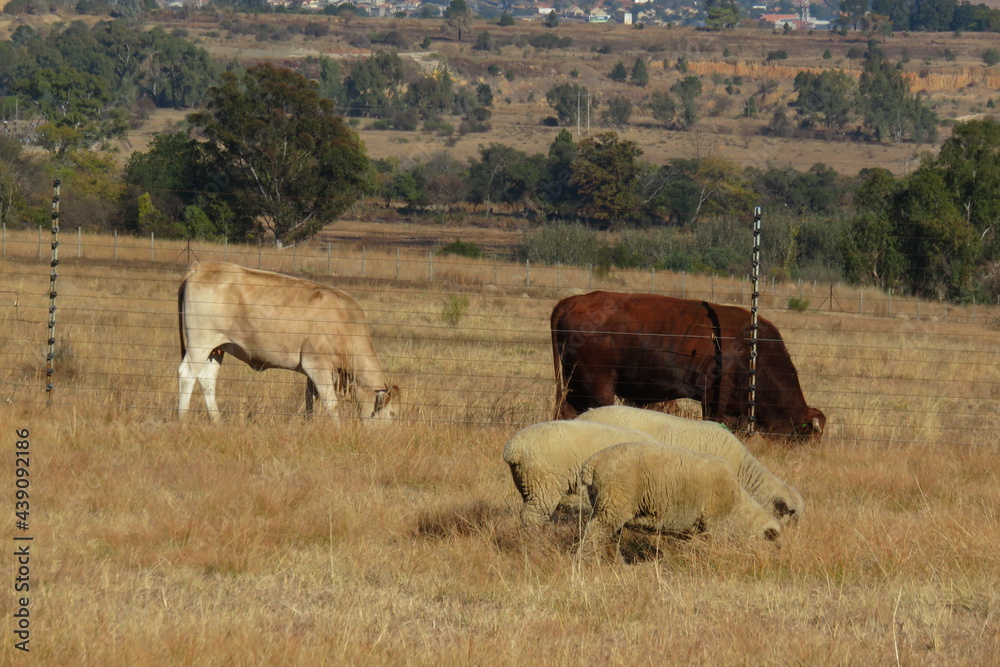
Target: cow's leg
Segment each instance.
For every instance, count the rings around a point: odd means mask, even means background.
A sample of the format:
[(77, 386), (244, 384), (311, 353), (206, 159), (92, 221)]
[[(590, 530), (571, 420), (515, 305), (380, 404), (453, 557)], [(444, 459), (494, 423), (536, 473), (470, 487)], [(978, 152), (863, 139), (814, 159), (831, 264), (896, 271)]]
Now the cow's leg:
[(220, 349), (214, 349), (208, 353), (205, 361), (197, 365), (197, 378), (203, 394), (210, 418), (214, 422), (219, 420), (220, 414), (215, 395), (217, 377), (219, 372), (224, 354)]
[[(215, 406), (214, 391), (214, 382), (223, 353), (210, 349), (204, 348), (188, 348), (178, 370), (179, 399), (178, 404), (178, 417), (185, 417), (190, 407), (190, 403), (196, 382), (200, 382), (208, 406), (211, 393), (211, 405)], [(210, 388), (206, 388), (206, 382), (210, 382)]]
[(313, 407), (314, 401), (319, 395), (316, 385), (311, 378), (307, 376), (306, 393), (305, 397), (306, 401), (306, 411), (307, 415), (311, 415), (313, 412)]
[[(337, 385), (334, 372), (311, 366), (303, 366), (303, 371), (308, 378), (307, 389), (308, 394), (308, 383), (311, 383), (316, 396), (318, 396), (327, 412), (333, 415), (337, 415), (338, 404), (337, 393)], [(307, 410), (309, 410), (311, 401), (307, 400)]]
[[(569, 409), (579, 414), (591, 408), (614, 405), (615, 401), (615, 377), (612, 372), (599, 374), (582, 372), (578, 369), (570, 381), (566, 398)], [(565, 414), (571, 417), (569, 410), (564, 410)]]

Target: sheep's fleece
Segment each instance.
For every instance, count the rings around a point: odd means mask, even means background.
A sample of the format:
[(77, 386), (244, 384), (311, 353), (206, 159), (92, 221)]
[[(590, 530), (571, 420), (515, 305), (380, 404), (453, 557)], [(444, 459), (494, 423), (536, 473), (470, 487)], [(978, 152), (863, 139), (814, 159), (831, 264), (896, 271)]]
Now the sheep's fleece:
[(583, 465), (580, 482), (586, 486), (593, 509), (582, 543), (585, 549), (602, 549), (609, 560), (619, 560), (618, 538), (624, 526), (648, 531), (687, 534), (704, 532), (716, 537), (777, 539), (781, 532), (781, 524), (754, 500), (738, 483), (729, 464), (719, 458), (660, 443), (636, 442), (619, 444), (596, 453)]
[(660, 442), (681, 447), (693, 451), (717, 456), (728, 462), (736, 473), (737, 480), (750, 495), (777, 518), (785, 523), (798, 521), (804, 511), (804, 501), (799, 491), (773, 474), (744, 446), (740, 440), (721, 424), (709, 421), (695, 421), (650, 410), (624, 406), (606, 406), (591, 409), (581, 414), (577, 419), (637, 430), (649, 434)]
[(505, 444), (503, 458), (510, 468), (514, 483), (524, 502), (521, 513), (522, 523), (526, 526), (538, 525), (549, 519), (565, 495), (577, 492), (580, 470), (584, 462), (594, 453), (621, 442), (634, 441), (656, 442), (652, 436), (636, 431), (590, 421), (549, 421), (528, 426), (515, 433)]

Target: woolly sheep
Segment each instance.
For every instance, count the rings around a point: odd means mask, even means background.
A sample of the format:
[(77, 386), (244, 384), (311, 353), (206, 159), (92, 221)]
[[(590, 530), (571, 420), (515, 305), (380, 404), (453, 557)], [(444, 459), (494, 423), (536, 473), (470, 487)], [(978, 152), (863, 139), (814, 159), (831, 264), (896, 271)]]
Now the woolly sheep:
[(768, 470), (738, 439), (722, 425), (712, 421), (694, 421), (649, 410), (625, 406), (606, 406), (591, 409), (580, 415), (577, 419), (637, 430), (649, 434), (660, 442), (681, 447), (693, 451), (720, 457), (731, 465), (738, 481), (758, 503), (767, 509), (778, 519), (787, 523), (799, 521), (804, 509), (804, 501), (798, 490), (783, 481)]
[(648, 531), (681, 534), (704, 533), (717, 537), (778, 539), (782, 525), (739, 485), (729, 464), (720, 458), (661, 443), (628, 442), (605, 449), (591, 456), (581, 469), (581, 484), (586, 485), (593, 512), (586, 528), (582, 545), (584, 549), (604, 549), (605, 558), (614, 561), (619, 560), (618, 539), (623, 526)]
[(510, 468), (514, 483), (524, 502), (521, 512), (522, 524), (526, 526), (538, 525), (549, 519), (564, 496), (577, 491), (581, 466), (593, 454), (612, 445), (628, 441), (647, 441), (655, 444), (655, 438), (644, 433), (588, 421), (548, 421), (526, 427), (514, 434), (505, 444), (503, 458)]

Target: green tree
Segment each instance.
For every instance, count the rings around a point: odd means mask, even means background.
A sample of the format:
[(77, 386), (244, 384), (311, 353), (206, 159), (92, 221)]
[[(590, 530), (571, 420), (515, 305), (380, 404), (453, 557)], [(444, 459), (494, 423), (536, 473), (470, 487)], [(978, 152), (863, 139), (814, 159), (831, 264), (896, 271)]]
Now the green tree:
[(991, 262), (1000, 258), (1000, 121), (987, 118), (956, 124), (950, 137), (944, 141), (936, 158), (925, 163), (920, 169), (933, 170), (940, 175), (951, 198), (982, 241), (983, 262)]
[(608, 76), (612, 81), (619, 82), (625, 82), (628, 77), (628, 72), (624, 64), (620, 60), (612, 69)]
[(656, 91), (652, 93), (649, 104), (650, 110), (652, 115), (655, 120), (668, 127), (672, 125), (674, 121), (676, 112), (676, 103), (672, 96), (666, 91)]
[[(589, 94), (586, 88), (574, 83), (564, 83), (552, 87), (546, 94), (546, 99), (550, 107), (554, 109), (561, 125), (568, 125), (577, 121), (582, 105), (586, 105)], [(596, 100), (590, 104), (592, 108), (596, 108)]]
[(320, 66), (319, 79), (319, 87), (318, 91), (321, 96), (337, 102), (341, 100), (342, 93), (341, 66), (338, 60), (333, 59), (326, 56), (322, 56), (319, 62)]
[(621, 128), (628, 124), (633, 110), (633, 105), (626, 97), (618, 95), (608, 99), (604, 110), (601, 114), (601, 121), (605, 126)]
[(825, 70), (818, 74), (802, 71), (796, 75), (793, 85), (794, 91), (798, 93), (796, 103), (802, 115), (818, 122), (830, 130), (839, 132), (843, 130), (853, 116), (856, 93), (853, 80), (841, 70)]
[(633, 66), (631, 73), (630, 80), (632, 84), (641, 87), (645, 87), (649, 81), (649, 77), (645, 60), (641, 58), (637, 58)]
[(679, 99), (681, 108), (681, 123), (684, 128), (689, 128), (697, 121), (697, 100), (700, 96), (702, 92), (702, 85), (700, 80), (695, 76), (688, 76), (671, 86), (670, 91), (676, 94)]
[(0, 223), (10, 225), (14, 218), (16, 212), (23, 207), (26, 202), (28, 190), (27, 178), (28, 174), (27, 165), (20, 142), (0, 135)]
[(476, 205), (484, 204), (489, 216), (493, 203), (518, 204), (526, 204), (533, 197), (541, 176), (540, 161), (523, 152), (498, 143), (492, 143), (488, 146), (479, 148), (480, 156), (478, 160), (470, 159), (468, 174), (468, 197), (470, 202)]
[(559, 18), (554, 9), (545, 17), (544, 23), (545, 27), (553, 29), (559, 25)]
[(840, 12), (847, 17), (849, 23), (855, 31), (856, 29), (868, 10), (868, 0), (840, 0)]
[(585, 139), (579, 143), (579, 151), (572, 165), (570, 183), (582, 203), (577, 213), (583, 220), (616, 229), (627, 226), (639, 216), (639, 202), (636, 186), (640, 171), (638, 159), (642, 152), (635, 142), (619, 138), (616, 133), (606, 132)]
[(899, 142), (909, 138), (932, 141), (936, 135), (936, 115), (910, 94), (909, 85), (899, 71), (894, 68), (879, 48), (870, 42), (865, 60), (864, 67), (859, 79), (857, 104), (865, 125), (878, 141), (887, 140)]
[(473, 14), (466, 1), (467, 0), (451, 0), (450, 4), (445, 12), (445, 28), (451, 32), (456, 33), (458, 41), (461, 42), (463, 33), (468, 31), (471, 27), (473, 22)]
[(860, 174), (861, 182), (855, 192), (853, 201), (854, 217), (850, 220), (848, 231), (843, 241), (844, 270), (845, 276), (851, 283), (873, 285), (882, 289), (899, 288), (906, 269), (906, 258), (903, 253), (902, 244), (892, 217), (893, 201), (900, 187), (888, 170), (879, 168), (862, 170)]
[(332, 102), (320, 96), (315, 83), (296, 73), (266, 63), (247, 70), (243, 78), (226, 73), (221, 86), (211, 88), (206, 110), (190, 116), (190, 122), (201, 130), (208, 141), (207, 149), (212, 165), (220, 171), (231, 175), (233, 209), (242, 220), (272, 233), (277, 244), (311, 238), (323, 226), (337, 217), (367, 189), (368, 162), (359, 139), (335, 112)]
[(705, 26), (712, 30), (720, 30), (728, 28), (733, 28), (738, 25), (740, 17), (739, 5), (732, 0), (706, 0), (705, 7), (706, 15)]
[(371, 57), (358, 62), (344, 79), (343, 88), (344, 101), (351, 116), (376, 117), (387, 117), (394, 111), (394, 102), (400, 95), (404, 77), (402, 61), (397, 54), (379, 51)]
[(902, 251), (907, 258), (907, 276), (909, 284), (916, 293), (941, 299), (945, 298), (962, 300), (970, 295), (974, 264), (979, 248), (979, 240), (974, 228), (966, 219), (951, 195), (948, 185), (938, 169), (918, 169), (907, 180), (906, 186), (896, 199), (893, 213), (897, 236), (903, 240)]

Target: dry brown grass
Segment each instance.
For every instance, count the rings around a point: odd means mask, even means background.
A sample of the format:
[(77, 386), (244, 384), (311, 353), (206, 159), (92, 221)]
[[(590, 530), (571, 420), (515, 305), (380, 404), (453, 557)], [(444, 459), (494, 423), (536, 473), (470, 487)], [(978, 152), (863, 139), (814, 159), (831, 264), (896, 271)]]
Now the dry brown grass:
[[(395, 280), (395, 252), (366, 253), (366, 276), (360, 276), (360, 249), (345, 244), (334, 257), (336, 277), (325, 278), (325, 247), (260, 253), (263, 266), (291, 271), (292, 263), (351, 291), (370, 313), (384, 365), (410, 398), (405, 421), (382, 430), (364, 430), (352, 421), (300, 417), (304, 381), (289, 372), (254, 373), (236, 362), (223, 365), (219, 404), (233, 412), (222, 425), (210, 425), (202, 414), (183, 424), (173, 420), (178, 356), (174, 297), (185, 259), (180, 244), (159, 243), (154, 265), (143, 242), (121, 243), (116, 264), (110, 238), (86, 237), (81, 259), (70, 242), (63, 246), (58, 303), (59, 356), (52, 407), (45, 407), (43, 381), (48, 262), (35, 259), (34, 233), (17, 243), (9, 230), (0, 301), (0, 425), (10, 444), (14, 428), (32, 429), (32, 652), (45, 664), (555, 663), (788, 664), (992, 664), (999, 649), (1000, 565), (995, 546), (1000, 541), (996, 340), (987, 315), (928, 303), (916, 319), (912, 302), (894, 301), (894, 314), (910, 308), (907, 319), (842, 312), (791, 313), (781, 306), (798, 285), (775, 286), (762, 311), (781, 326), (801, 374), (807, 397), (829, 415), (829, 432), (820, 445), (796, 447), (756, 439), (749, 445), (770, 468), (803, 491), (807, 514), (776, 549), (626, 536), (626, 566), (610, 567), (576, 558), (577, 519), (571, 512), (535, 535), (522, 532), (516, 519), (519, 500), (499, 451), (518, 425), (549, 418), (554, 394), (546, 318), (556, 298), (586, 286), (587, 273), (561, 271), (533, 266), (530, 286), (521, 266), (436, 258), (435, 282), (426, 282), (426, 255), (401, 253), (405, 275)], [(656, 275), (657, 290), (739, 299), (740, 283), (690, 276)], [(441, 321), (441, 302), (449, 293), (468, 297), (469, 310), (454, 328)], [(255, 266), (257, 248), (193, 248), (202, 260), (223, 254)], [(594, 287), (646, 288), (649, 273), (595, 279)], [(11, 633), (5, 632), (0, 663), (15, 660)], [(0, 592), (0, 609), (14, 608), (11, 581)], [(838, 286), (839, 301), (857, 304), (858, 294)]]

